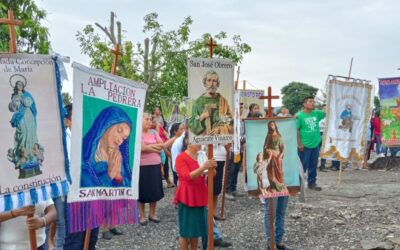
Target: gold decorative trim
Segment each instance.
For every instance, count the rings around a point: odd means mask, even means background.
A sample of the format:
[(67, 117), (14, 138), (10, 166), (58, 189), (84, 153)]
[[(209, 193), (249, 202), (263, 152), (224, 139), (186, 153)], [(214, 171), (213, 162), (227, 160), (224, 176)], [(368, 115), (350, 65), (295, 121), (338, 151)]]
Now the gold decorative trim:
[[(362, 134), (365, 135), (368, 128), (368, 123), (370, 118), (371, 110), (371, 105), (372, 91), (373, 87), (370, 83), (370, 81), (363, 80), (329, 75), (327, 81), (328, 88), (327, 97), (327, 107), (331, 106), (332, 98), (332, 89), (334, 84), (346, 86), (364, 88), (368, 89), (367, 106), (362, 124), (363, 128)], [(327, 134), (330, 122), (329, 119), (330, 115), (329, 107), (326, 111), (326, 125), (323, 132), (322, 144), (320, 152), (321, 157), (329, 158), (334, 154), (336, 159), (345, 162), (353, 160), (362, 161), (363, 159), (363, 152), (365, 152), (366, 144), (365, 138), (362, 138), (360, 148), (360, 153), (357, 153), (356, 149), (352, 148), (350, 153), (348, 157), (344, 157), (340, 155), (335, 146), (331, 146), (326, 152), (325, 146), (326, 140), (329, 139), (329, 142), (332, 143), (332, 138), (327, 136)], [(345, 81), (336, 79), (341, 78), (345, 79)]]

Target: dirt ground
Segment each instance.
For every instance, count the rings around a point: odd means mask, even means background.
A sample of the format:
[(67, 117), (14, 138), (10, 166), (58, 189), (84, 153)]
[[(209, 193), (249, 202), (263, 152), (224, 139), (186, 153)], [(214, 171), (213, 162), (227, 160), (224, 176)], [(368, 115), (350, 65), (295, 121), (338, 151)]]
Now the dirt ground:
[[(306, 190), (304, 203), (299, 201), (299, 196), (290, 198), (289, 205), (286, 216), (285, 232), (285, 242), (294, 249), (307, 250), (326, 249), (330, 250), (343, 249), (400, 249), (400, 166), (396, 166), (384, 171), (382, 166), (379, 170), (356, 170), (349, 167), (342, 172), (340, 185), (338, 181), (339, 172), (330, 170), (326, 172), (318, 172), (318, 184), (324, 189), (320, 192)], [(238, 188), (242, 195), (234, 201), (227, 201), (225, 209), (226, 220), (217, 223), (222, 231), (224, 238), (233, 244), (229, 249), (266, 249), (266, 243), (264, 219), (264, 206), (258, 198), (248, 197), (243, 190), (244, 182), (243, 174), (240, 174)], [(98, 249), (142, 249), (146, 250), (171, 249), (179, 249), (178, 232), (175, 220), (175, 210), (172, 203), (173, 189), (164, 188), (165, 196), (158, 204), (157, 212), (162, 221), (158, 224), (151, 223), (147, 226), (133, 225), (125, 225), (120, 227), (125, 231), (125, 235), (115, 237), (108, 241), (99, 238)]]

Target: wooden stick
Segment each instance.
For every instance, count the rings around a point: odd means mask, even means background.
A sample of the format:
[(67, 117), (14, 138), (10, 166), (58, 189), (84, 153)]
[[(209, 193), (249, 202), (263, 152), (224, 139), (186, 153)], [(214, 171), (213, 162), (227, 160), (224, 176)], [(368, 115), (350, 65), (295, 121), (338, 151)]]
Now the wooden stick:
[[(30, 248), (32, 250), (37, 250), (37, 243), (36, 234), (36, 230), (32, 229), (28, 230), (29, 234)], [(31, 214), (27, 216), (27, 218), (31, 218), (35, 215)]]
[[(214, 198), (213, 189), (214, 169), (209, 169), (208, 172), (208, 245), (210, 250), (214, 250), (214, 239), (213, 235), (214, 213)], [(211, 160), (213, 159), (213, 145), (209, 143), (208, 148), (208, 159)]]
[(224, 174), (223, 185), (222, 199), (221, 204), (220, 217), (224, 218), (224, 213), (225, 199), (228, 174), (229, 163), (230, 153), (231, 144), (227, 144), (225, 148), (227, 153), (226, 157)]
[[(117, 68), (118, 60), (118, 56), (123, 54), (120, 51), (120, 44), (116, 44), (114, 50), (111, 50), (111, 51), (114, 55), (111, 71), (112, 74), (115, 75), (117, 74)], [(85, 232), (84, 250), (89, 250), (90, 239), (91, 235), (91, 230), (89, 229), (88, 228)], [(113, 33), (113, 29), (109, 28), (111, 29)], [(112, 11), (112, 15), (113, 17), (113, 13)], [(113, 20), (112, 23), (113, 25)]]
[(341, 177), (343, 166), (341, 166), (345, 163), (344, 162), (340, 162), (339, 171), (338, 176), (338, 180), (337, 185), (339, 188), (341, 181)]
[(89, 248), (91, 234), (91, 230), (89, 229), (87, 229), (85, 233), (84, 249), (84, 250), (88, 250)]
[(269, 222), (270, 230), (270, 250), (274, 250), (275, 245), (274, 241), (274, 214), (273, 197), (269, 198), (269, 210), (270, 224)]

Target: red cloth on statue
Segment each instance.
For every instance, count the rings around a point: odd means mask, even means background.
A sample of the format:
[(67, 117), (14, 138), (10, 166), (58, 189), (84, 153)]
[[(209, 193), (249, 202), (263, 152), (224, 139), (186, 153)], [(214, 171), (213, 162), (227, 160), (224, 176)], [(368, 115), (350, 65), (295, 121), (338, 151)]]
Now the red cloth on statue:
[(174, 204), (178, 204), (180, 202), (190, 207), (200, 207), (207, 206), (208, 202), (207, 188), (206, 183), (205, 176), (200, 176), (194, 179), (190, 179), (190, 173), (198, 168), (199, 168), (198, 162), (190, 157), (186, 152), (182, 152), (177, 158), (175, 163), (177, 173), (179, 177), (178, 186), (173, 200)]

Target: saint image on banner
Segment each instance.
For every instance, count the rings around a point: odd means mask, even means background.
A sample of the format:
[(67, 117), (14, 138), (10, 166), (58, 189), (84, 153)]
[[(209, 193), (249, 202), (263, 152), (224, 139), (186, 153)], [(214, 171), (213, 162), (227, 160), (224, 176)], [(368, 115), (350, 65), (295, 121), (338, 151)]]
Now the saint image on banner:
[(96, 187), (100, 186), (111, 187), (130, 187), (132, 175), (129, 162), (129, 139), (132, 129), (132, 124), (131, 120), (123, 110), (114, 106), (109, 106), (101, 111), (97, 116), (89, 130), (83, 138), (82, 147), (82, 162), (81, 187)]
[(268, 121), (268, 130), (267, 134), (265, 138), (263, 149), (263, 159), (267, 161), (267, 174), (270, 185), (269, 190), (271, 192), (280, 192), (287, 191), (284, 182), (282, 161), (284, 156), (284, 144), (275, 121)]
[(189, 127), (192, 133), (196, 135), (225, 135), (233, 133), (233, 120), (231, 110), (229, 106), (229, 103), (224, 96), (217, 92), (220, 85), (220, 81), (218, 73), (213, 70), (209, 70), (204, 75), (202, 83), (205, 88), (205, 92), (194, 101), (192, 109), (192, 116), (189, 120)]
[(22, 75), (16, 74), (11, 76), (9, 81), (13, 91), (9, 105), (9, 111), (13, 113), (10, 123), (13, 128), (15, 128), (14, 141), (14, 148), (9, 148), (7, 154), (7, 159), (12, 162), (19, 171), (18, 179), (30, 178), (42, 174), (40, 167), (44, 159), (44, 148), (39, 144), (37, 134), (37, 112), (35, 100), (31, 94), (25, 89), (27, 85), (27, 79)]

